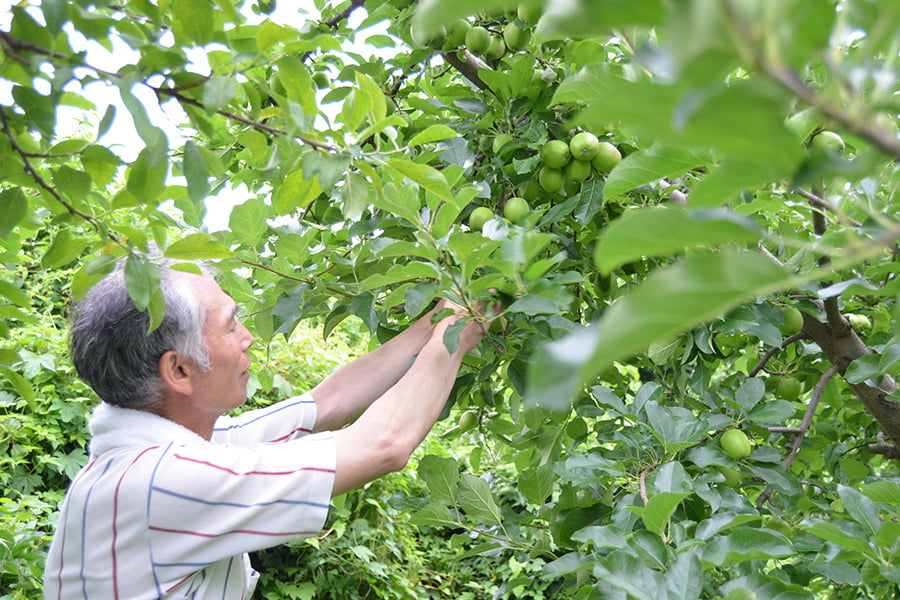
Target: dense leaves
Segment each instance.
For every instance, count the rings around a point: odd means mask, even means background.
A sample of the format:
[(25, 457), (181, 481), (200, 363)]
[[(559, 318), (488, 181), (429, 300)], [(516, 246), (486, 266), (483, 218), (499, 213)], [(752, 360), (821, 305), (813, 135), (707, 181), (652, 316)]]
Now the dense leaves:
[[(135, 1), (106, 6), (76, 0), (18, 4), (0, 30), (0, 226), (4, 271), (0, 286), (0, 365), (6, 409), (38, 411), (42, 373), (66, 369), (63, 357), (49, 366), (25, 333), (45, 307), (36, 299), (32, 273), (74, 270), (55, 307), (81, 295), (123, 257), (131, 297), (158, 321), (162, 313), (152, 248), (175, 260), (216, 259), (225, 288), (243, 305), (260, 344), (291, 336), (302, 321), (316, 322), (326, 338), (347, 318), (362, 324), (374, 341), (383, 341), (443, 296), (472, 309), (484, 300), (501, 309), (485, 343), (466, 362), (445, 415), (475, 414), (477, 426), (446, 427), (446, 449), (432, 446), (417, 468), (419, 482), (391, 501), (427, 534), (444, 535), (463, 561), (504, 560), (510, 581), (490, 588), (495, 597), (524, 597), (528, 579), (543, 576), (542, 593), (579, 598), (894, 598), (897, 588), (900, 411), (894, 378), (898, 371), (897, 316), (898, 63), (896, 42), (900, 11), (890, 0), (641, 1), (513, 2), (507, 0), (310, 2), (303, 10), (267, 3), (197, 0), (153, 4)], [(11, 470), (10, 497), (24, 506), (47, 470), (36, 464)], [(582, 130), (617, 150), (598, 161), (561, 150)], [(719, 446), (719, 435), (730, 428), (746, 433), (752, 454), (735, 460)], [(316, 597), (293, 566), (294, 581), (271, 582), (269, 597)], [(84, 457), (50, 446), (59, 473), (70, 473)], [(522, 197), (530, 210), (514, 223), (503, 217), (506, 201)], [(479, 207), (493, 215), (474, 229), (468, 217)], [(384, 564), (359, 548), (351, 553), (367, 564)], [(41, 445), (63, 434), (36, 431)]]

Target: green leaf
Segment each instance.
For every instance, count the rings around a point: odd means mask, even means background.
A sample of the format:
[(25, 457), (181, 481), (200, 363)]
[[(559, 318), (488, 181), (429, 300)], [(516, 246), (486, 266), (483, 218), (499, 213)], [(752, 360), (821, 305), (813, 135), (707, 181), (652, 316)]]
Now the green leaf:
[(214, 112), (223, 107), (228, 105), (238, 92), (237, 84), (233, 78), (222, 76), (212, 76), (206, 82), (203, 87), (203, 98), (202, 103), (208, 111)]
[(637, 151), (626, 156), (619, 164), (615, 166), (606, 179), (604, 190), (604, 198), (608, 200), (642, 185), (653, 182), (665, 177), (673, 177), (681, 175), (693, 169), (709, 164), (712, 159), (708, 154), (695, 152), (685, 149), (655, 145), (647, 150)]
[(69, 229), (62, 229), (58, 231), (51, 244), (41, 259), (41, 265), (46, 269), (52, 269), (61, 267), (69, 264), (81, 256), (88, 244), (86, 240), (74, 237)]
[(215, 16), (212, 5), (208, 0), (178, 0), (169, 4), (174, 13), (174, 17), (172, 20), (173, 28), (176, 33), (176, 37), (187, 36), (186, 40), (179, 40), (183, 44), (189, 46), (191, 41), (198, 46), (202, 46), (212, 41), (216, 25)]
[(457, 502), (466, 515), (477, 522), (488, 525), (502, 525), (502, 515), (493, 498), (489, 483), (483, 479), (470, 474), (462, 474), (459, 479), (457, 497)]
[(862, 487), (861, 491), (867, 497), (876, 502), (889, 504), (893, 506), (900, 506), (900, 483), (889, 481), (875, 481)]
[(209, 169), (203, 154), (193, 141), (189, 140), (185, 143), (183, 158), (183, 169), (187, 184), (187, 189), (190, 199), (195, 203), (199, 203), (204, 201), (210, 190), (210, 185), (208, 179), (210, 174)]
[(212, 259), (229, 258), (233, 255), (227, 246), (211, 235), (206, 233), (193, 233), (171, 244), (165, 251), (166, 258), (185, 260)]
[(159, 268), (153, 263), (134, 254), (129, 254), (126, 260), (124, 274), (126, 286), (129, 295), (138, 310), (144, 311), (150, 308), (153, 295), (161, 295), (159, 288), (160, 276)]
[(626, 212), (623, 216), (611, 223), (599, 236), (595, 249), (595, 259), (597, 266), (602, 272), (607, 273), (624, 264), (644, 257), (667, 256), (685, 249), (703, 246), (713, 246), (726, 243), (757, 241), (761, 234), (752, 221), (725, 211), (704, 212), (700, 211), (689, 212), (676, 205), (670, 205)]
[(423, 508), (418, 510), (413, 513), (409, 520), (413, 524), (417, 526), (446, 527), (458, 525), (451, 512), (447, 506), (435, 502), (431, 502)]
[(0, 372), (12, 385), (19, 395), (29, 403), (34, 401), (36, 397), (35, 390), (27, 379), (18, 373), (4, 366), (0, 366)]
[(685, 551), (678, 555), (666, 571), (665, 578), (665, 583), (667, 594), (667, 600), (698, 600), (702, 595), (704, 585), (703, 566), (697, 554), (690, 551)]
[(454, 200), (449, 185), (441, 172), (427, 165), (416, 163), (408, 160), (396, 158), (391, 158), (384, 164), (387, 168), (407, 178), (415, 183), (422, 188), (434, 194), (442, 200), (452, 204)]
[(791, 285), (792, 281), (781, 268), (759, 254), (726, 249), (716, 253), (692, 255), (670, 267), (654, 271), (642, 282), (608, 308), (599, 322), (539, 348), (529, 365), (529, 389), (536, 402), (549, 410), (567, 409), (569, 401), (579, 386), (603, 372), (613, 364), (646, 348), (655, 340), (668, 339), (699, 324), (710, 320), (756, 297), (768, 294)]
[(663, 532), (675, 510), (683, 500), (692, 494), (688, 493), (662, 492), (650, 497), (645, 506), (641, 507), (627, 507), (632, 511), (640, 514), (647, 529), (661, 536)]
[(867, 557), (873, 560), (878, 560), (877, 556), (869, 544), (865, 533), (855, 522), (847, 521), (815, 521), (803, 524), (805, 531), (856, 553), (860, 557)]
[(266, 234), (269, 228), (267, 221), (269, 215), (270, 207), (260, 198), (251, 198), (233, 208), (229, 218), (229, 228), (236, 238), (248, 246), (256, 248), (266, 241)]
[(167, 139), (162, 130), (153, 125), (144, 106), (133, 93), (131, 89), (138, 80), (136, 75), (132, 74), (117, 80), (118, 87), (123, 103), (130, 113), (137, 131), (147, 147), (154, 151), (148, 158), (154, 167), (159, 167), (161, 162), (164, 158), (164, 151), (167, 146)]
[(526, 470), (521, 473), (517, 487), (529, 502), (536, 505), (541, 506), (545, 503), (553, 492), (557, 476), (554, 474), (552, 465), (548, 463), (535, 468)]
[(873, 501), (864, 495), (858, 490), (839, 483), (838, 488), (839, 497), (843, 500), (846, 511), (856, 522), (860, 524), (866, 533), (872, 536), (881, 528), (882, 522)]
[(0, 280), (0, 296), (4, 296), (18, 306), (24, 308), (31, 308), (31, 301), (27, 292), (7, 281)]
[(450, 127), (445, 125), (437, 124), (428, 127), (424, 130), (418, 133), (409, 141), (408, 146), (412, 148), (418, 145), (455, 137), (458, 135), (456, 131)]
[(423, 457), (418, 466), (417, 475), (427, 485), (432, 498), (454, 505), (456, 501), (457, 485), (460, 477), (458, 462), (453, 458), (434, 455), (429, 454)]
[(765, 529), (754, 529), (746, 527), (740, 527), (727, 535), (713, 538), (703, 548), (701, 559), (716, 565), (730, 565), (755, 560), (765, 560), (788, 557), (793, 555), (795, 551), (789, 541), (781, 534)]
[(147, 204), (153, 204), (164, 191), (168, 165), (165, 161), (159, 166), (153, 167), (152, 153), (148, 147), (140, 152), (135, 162), (129, 168), (126, 181), (126, 188), (136, 198)]
[(0, 191), (0, 238), (7, 238), (13, 230), (25, 217), (28, 211), (28, 201), (20, 188), (16, 187), (12, 187)]
[(91, 190), (91, 177), (86, 173), (64, 165), (53, 172), (53, 181), (59, 191), (72, 202), (78, 203), (84, 200)]
[(305, 177), (302, 169), (297, 169), (289, 174), (273, 191), (273, 204), (278, 214), (289, 214), (296, 209), (304, 209), (323, 192), (317, 176)]

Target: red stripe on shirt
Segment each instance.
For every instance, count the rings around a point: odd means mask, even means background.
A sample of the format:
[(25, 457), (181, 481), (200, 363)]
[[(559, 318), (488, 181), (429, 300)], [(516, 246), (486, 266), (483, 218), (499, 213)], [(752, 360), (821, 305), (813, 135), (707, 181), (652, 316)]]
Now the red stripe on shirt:
[(112, 528), (113, 532), (111, 557), (112, 556), (114, 596), (115, 600), (119, 600), (117, 561), (117, 554), (116, 550), (117, 542), (117, 519), (120, 487), (131, 466), (133, 466), (143, 455), (149, 451), (157, 449), (160, 446), (153, 446), (143, 450), (140, 454), (138, 454), (128, 467), (123, 472), (118, 481), (115, 490), (113, 506), (113, 513)]
[(189, 530), (183, 530), (164, 528), (153, 526), (149, 526), (150, 530), (166, 533), (170, 533), (188, 535), (209, 538), (216, 538), (233, 534), (244, 534), (274, 537), (293, 536), (309, 536), (318, 533), (317, 531), (270, 532), (251, 530), (236, 529), (219, 533), (207, 533)]
[(191, 462), (210, 467), (238, 476), (257, 475), (273, 475), (282, 476), (304, 471), (309, 471), (329, 473), (335, 473), (334, 469), (315, 467), (303, 467), (288, 471), (273, 472), (265, 471), (251, 471), (241, 472), (235, 471), (229, 468), (206, 461), (203, 461), (177, 454), (174, 454), (175, 458), (186, 461)]
[(275, 443), (283, 441), (289, 438), (298, 432), (302, 432), (306, 434), (311, 434), (313, 429), (298, 427), (286, 434), (278, 438), (273, 439), (268, 443)]

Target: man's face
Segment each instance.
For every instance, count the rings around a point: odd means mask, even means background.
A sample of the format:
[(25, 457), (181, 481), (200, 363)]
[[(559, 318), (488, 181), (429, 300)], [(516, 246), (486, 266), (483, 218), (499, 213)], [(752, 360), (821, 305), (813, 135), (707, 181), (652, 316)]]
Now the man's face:
[(246, 400), (250, 361), (249, 350), (254, 338), (238, 319), (236, 304), (211, 277), (190, 276), (195, 295), (206, 311), (206, 320), (203, 332), (208, 345), (211, 370), (198, 373), (193, 395), (202, 399), (202, 405), (214, 413), (223, 414), (241, 405)]

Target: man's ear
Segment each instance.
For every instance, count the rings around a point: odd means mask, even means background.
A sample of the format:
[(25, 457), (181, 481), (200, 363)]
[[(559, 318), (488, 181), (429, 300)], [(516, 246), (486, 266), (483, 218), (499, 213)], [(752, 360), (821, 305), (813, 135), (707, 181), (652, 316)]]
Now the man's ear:
[(196, 367), (191, 363), (187, 361), (175, 350), (170, 350), (165, 352), (159, 361), (158, 368), (158, 374), (165, 384), (167, 388), (173, 392), (184, 395), (190, 395), (193, 390), (193, 383), (192, 376)]

